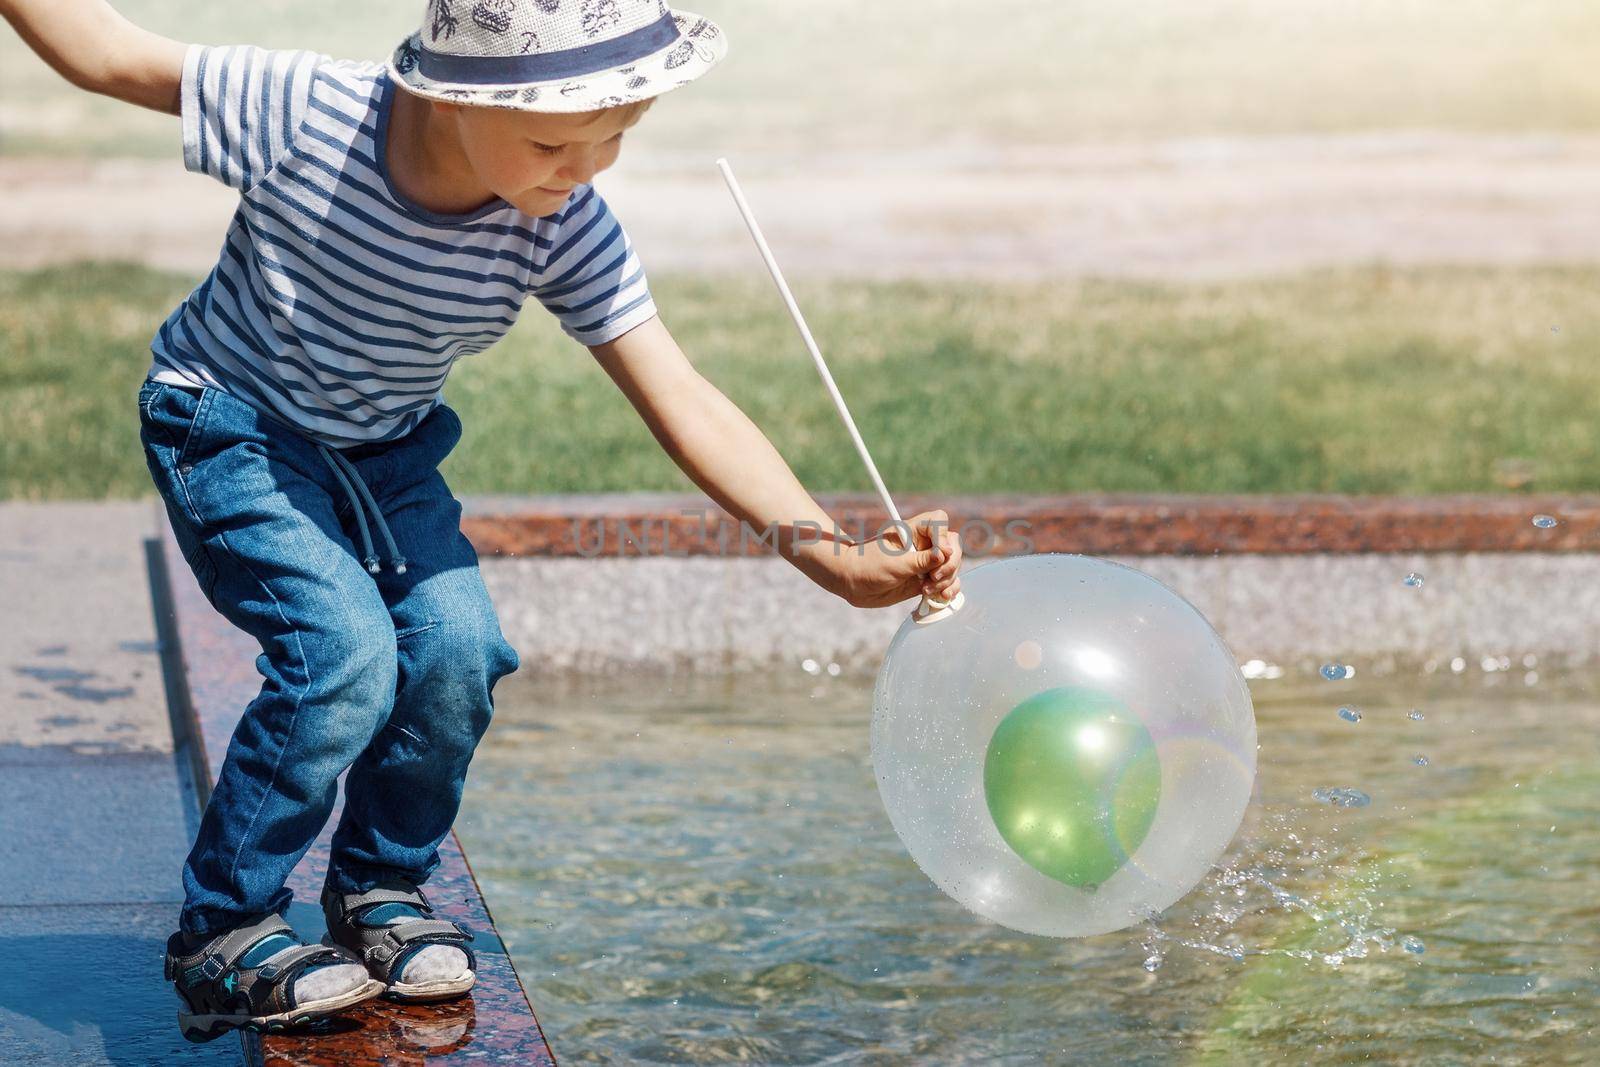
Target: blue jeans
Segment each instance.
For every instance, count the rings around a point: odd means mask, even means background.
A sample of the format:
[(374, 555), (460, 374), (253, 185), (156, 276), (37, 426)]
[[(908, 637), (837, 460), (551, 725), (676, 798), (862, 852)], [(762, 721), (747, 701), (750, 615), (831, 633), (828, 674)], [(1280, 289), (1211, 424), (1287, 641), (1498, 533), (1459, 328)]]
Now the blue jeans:
[(285, 912), (291, 896), (284, 882), (333, 813), (338, 776), (346, 770), (345, 805), (333, 838), (329, 882), (339, 892), (357, 892), (395, 874), (422, 884), (438, 865), (437, 849), (457, 814), (469, 761), (491, 718), (495, 682), (517, 668), (519, 659), (502, 634), (470, 544), (459, 528), (461, 509), (436, 468), (461, 437), (461, 420), (442, 403), (402, 440), (345, 449), (387, 519), (408, 569), (368, 574), (353, 540), (355, 510), (315, 444), (282, 422), (221, 390), (145, 382), (138, 395), (145, 457), (182, 552), (206, 597), (224, 617), (260, 642), (261, 691), (243, 711), (184, 869), (183, 932), (206, 936), (267, 912)]

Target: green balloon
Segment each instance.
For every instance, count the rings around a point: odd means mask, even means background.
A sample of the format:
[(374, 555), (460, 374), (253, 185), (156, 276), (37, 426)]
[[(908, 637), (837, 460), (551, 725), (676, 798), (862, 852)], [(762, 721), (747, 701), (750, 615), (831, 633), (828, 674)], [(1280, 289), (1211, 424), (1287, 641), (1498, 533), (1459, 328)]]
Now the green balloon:
[(986, 750), (983, 785), (989, 812), (1004, 840), (1029, 865), (1064, 884), (1094, 888), (1118, 870), (1143, 841), (1154, 820), (1161, 795), (1160, 765), (1152, 736), (1135, 715), (1110, 696), (1085, 688), (1063, 687), (1043, 691), (1018, 705), (997, 725)]

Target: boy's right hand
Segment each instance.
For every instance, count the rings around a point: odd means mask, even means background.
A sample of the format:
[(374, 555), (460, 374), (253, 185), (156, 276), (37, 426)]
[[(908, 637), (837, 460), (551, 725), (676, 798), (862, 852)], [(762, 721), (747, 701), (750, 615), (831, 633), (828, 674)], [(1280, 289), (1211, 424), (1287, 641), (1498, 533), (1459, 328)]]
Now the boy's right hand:
[[(942, 509), (920, 513), (906, 520), (901, 527), (889, 526), (875, 538), (853, 546), (853, 550), (826, 557), (833, 565), (829, 579), (840, 587), (834, 590), (853, 606), (866, 608), (890, 606), (924, 593), (948, 601), (961, 591), (958, 571), (963, 558), (959, 536), (951, 529), (948, 514)], [(905, 545), (905, 531), (909, 530), (914, 544)]]
[(77, 87), (174, 115), (179, 114), (179, 96), (186, 46), (131, 24), (103, 0), (0, 0), (0, 12), (30, 47), (55, 70)]

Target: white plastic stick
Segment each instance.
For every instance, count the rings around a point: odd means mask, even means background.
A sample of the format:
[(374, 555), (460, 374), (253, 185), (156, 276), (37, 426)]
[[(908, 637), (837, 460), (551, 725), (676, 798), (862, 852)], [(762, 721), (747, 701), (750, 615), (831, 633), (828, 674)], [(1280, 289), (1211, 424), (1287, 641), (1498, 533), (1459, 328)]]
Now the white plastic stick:
[(888, 492), (826, 364), (770, 250), (727, 160), (718, 158), (717, 163), (748, 228), (767, 267), (779, 290), (842, 420), (890, 517), (897, 526), (905, 526)]

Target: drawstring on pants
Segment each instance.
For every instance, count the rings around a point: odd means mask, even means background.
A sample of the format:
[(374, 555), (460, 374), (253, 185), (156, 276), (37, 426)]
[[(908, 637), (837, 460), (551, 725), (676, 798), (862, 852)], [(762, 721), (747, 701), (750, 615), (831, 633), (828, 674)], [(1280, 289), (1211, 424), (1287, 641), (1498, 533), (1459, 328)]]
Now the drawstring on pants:
[(345, 491), (353, 509), (362, 542), (363, 557), (362, 562), (371, 575), (380, 573), (381, 565), (370, 534), (365, 511), (369, 508), (390, 554), (390, 562), (396, 574), (404, 574), (407, 570), (406, 560), (400, 553), (382, 512), (353, 463), (345, 457), (319, 443), (316, 447)]

